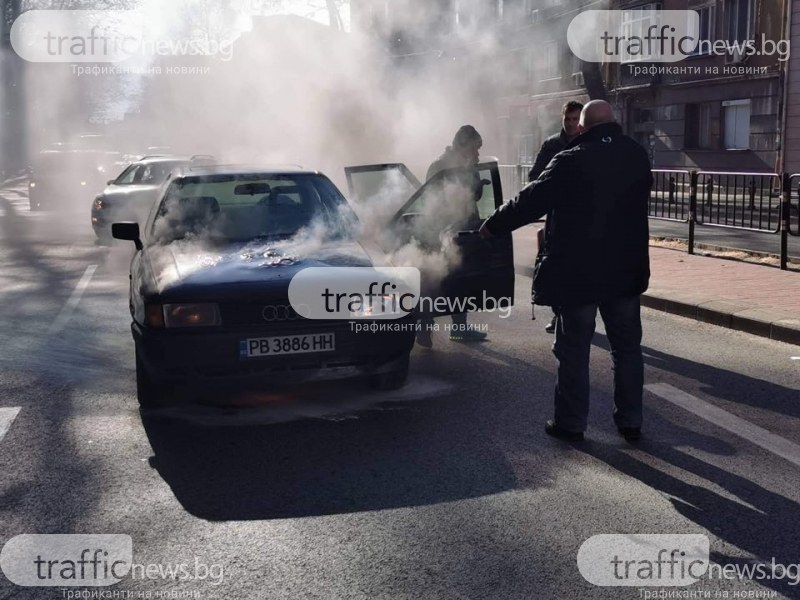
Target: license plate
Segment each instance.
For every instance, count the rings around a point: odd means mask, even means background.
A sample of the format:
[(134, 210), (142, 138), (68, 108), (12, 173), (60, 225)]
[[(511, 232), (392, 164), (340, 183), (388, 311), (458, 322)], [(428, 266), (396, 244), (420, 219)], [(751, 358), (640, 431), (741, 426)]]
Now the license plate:
[(334, 333), (321, 333), (315, 334), (282, 336), (259, 338), (253, 338), (240, 341), (239, 350), (240, 357), (245, 358), (294, 354), (318, 352), (327, 352), (335, 350), (335, 338)]

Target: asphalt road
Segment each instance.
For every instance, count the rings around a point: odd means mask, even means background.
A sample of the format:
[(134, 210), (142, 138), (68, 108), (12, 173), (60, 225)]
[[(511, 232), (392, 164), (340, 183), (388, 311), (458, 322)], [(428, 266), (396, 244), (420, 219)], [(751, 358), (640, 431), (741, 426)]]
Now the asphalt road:
[[(550, 351), (552, 338), (542, 330), (550, 315), (543, 309), (532, 322), (526, 300), (530, 279), (518, 278), (515, 311), (509, 319), (479, 314), (472, 320), (488, 324), (489, 342), (477, 345), (454, 344), (436, 333), (434, 350), (414, 349), (410, 381), (402, 391), (377, 394), (357, 381), (302, 386), (280, 395), (263, 394), (264, 407), (227, 414), (182, 411), (141, 415), (137, 407), (127, 301), (128, 246), (94, 247), (88, 228), (88, 208), (73, 215), (29, 214), (22, 187), (0, 192), (0, 544), (20, 534), (69, 533), (128, 534), (133, 540), (134, 562), (140, 565), (190, 565), (192, 580), (130, 576), (108, 590), (183, 594), (222, 599), (270, 598), (643, 598), (645, 592), (756, 592), (778, 598), (799, 597), (797, 518), (800, 502), (800, 351), (792, 346), (644, 309), (647, 394), (645, 398), (645, 438), (636, 448), (619, 439), (612, 425), (610, 366), (606, 339), (599, 324), (592, 355), (592, 407), (586, 443), (570, 445), (545, 436), (542, 423), (551, 416), (555, 361)], [(705, 577), (688, 588), (594, 586), (581, 576), (575, 561), (582, 543), (596, 534), (701, 534), (709, 537), (711, 561), (724, 566), (775, 561), (793, 567), (794, 579), (724, 580)], [(0, 598), (65, 598), (63, 588), (18, 587), (0, 575)]]

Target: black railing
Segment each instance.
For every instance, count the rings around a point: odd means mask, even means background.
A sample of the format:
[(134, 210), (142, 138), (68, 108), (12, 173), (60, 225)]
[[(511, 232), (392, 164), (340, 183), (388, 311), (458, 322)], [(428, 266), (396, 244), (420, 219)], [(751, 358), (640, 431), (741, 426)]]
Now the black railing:
[[(674, 170), (654, 169), (648, 216), (652, 219), (688, 223), (688, 252), (694, 254), (695, 226), (728, 228), (780, 235), (780, 269), (786, 269), (788, 261), (788, 235), (800, 236), (798, 217), (800, 213), (800, 174), (769, 173), (716, 172), (693, 170)], [(527, 181), (527, 175), (530, 165), (500, 165), (505, 197), (514, 197)]]
[(688, 222), (690, 217), (691, 175), (690, 171), (672, 170), (653, 170), (653, 185), (651, 193), (648, 215), (652, 218), (671, 221)]
[(791, 236), (800, 236), (800, 174), (787, 175), (785, 188), (789, 190), (787, 205), (788, 214), (785, 215), (785, 220), (787, 225), (786, 229)]
[(796, 207), (792, 202), (794, 198), (800, 204), (800, 174), (753, 173), (661, 170), (653, 169), (654, 180), (648, 211), (649, 218), (685, 222), (689, 225), (688, 253), (694, 254), (695, 225), (739, 229), (780, 235), (780, 267), (785, 270), (788, 262), (788, 235), (798, 235)]
[(700, 224), (775, 233), (780, 232), (781, 190), (781, 176), (777, 174), (702, 172), (698, 172), (698, 199), (703, 198), (698, 205), (697, 220)]

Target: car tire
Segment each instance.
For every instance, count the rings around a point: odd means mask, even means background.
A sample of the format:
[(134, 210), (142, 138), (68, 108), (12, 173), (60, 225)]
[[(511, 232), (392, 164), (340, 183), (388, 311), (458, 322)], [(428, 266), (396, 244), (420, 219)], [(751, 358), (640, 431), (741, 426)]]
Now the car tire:
[(409, 355), (405, 355), (399, 367), (389, 372), (370, 375), (368, 381), (371, 388), (376, 390), (383, 391), (397, 390), (403, 387), (407, 380), (409, 372)]
[(147, 372), (141, 359), (138, 351), (136, 351), (136, 378), (137, 396), (140, 407), (148, 409), (160, 407), (164, 405), (164, 396), (168, 391), (166, 387), (155, 383)]

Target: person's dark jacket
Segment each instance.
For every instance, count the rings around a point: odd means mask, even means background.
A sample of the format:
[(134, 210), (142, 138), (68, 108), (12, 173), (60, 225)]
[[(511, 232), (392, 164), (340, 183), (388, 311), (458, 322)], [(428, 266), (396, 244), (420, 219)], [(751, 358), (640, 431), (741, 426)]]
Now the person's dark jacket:
[(566, 148), (570, 141), (563, 128), (560, 132), (546, 138), (541, 147), (537, 155), (533, 165), (528, 175), (528, 181), (531, 182), (538, 178), (556, 154)]
[(599, 303), (612, 298), (641, 294), (647, 289), (649, 280), (649, 238), (647, 210), (652, 178), (648, 156), (643, 148), (623, 133), (617, 123), (605, 123), (592, 128), (572, 141), (565, 150), (556, 155), (538, 179), (524, 187), (515, 199), (498, 208), (485, 225), (492, 234), (501, 235), (539, 219), (549, 212), (548, 243), (539, 254), (534, 268), (533, 299), (536, 304), (556, 306), (572, 306)]

